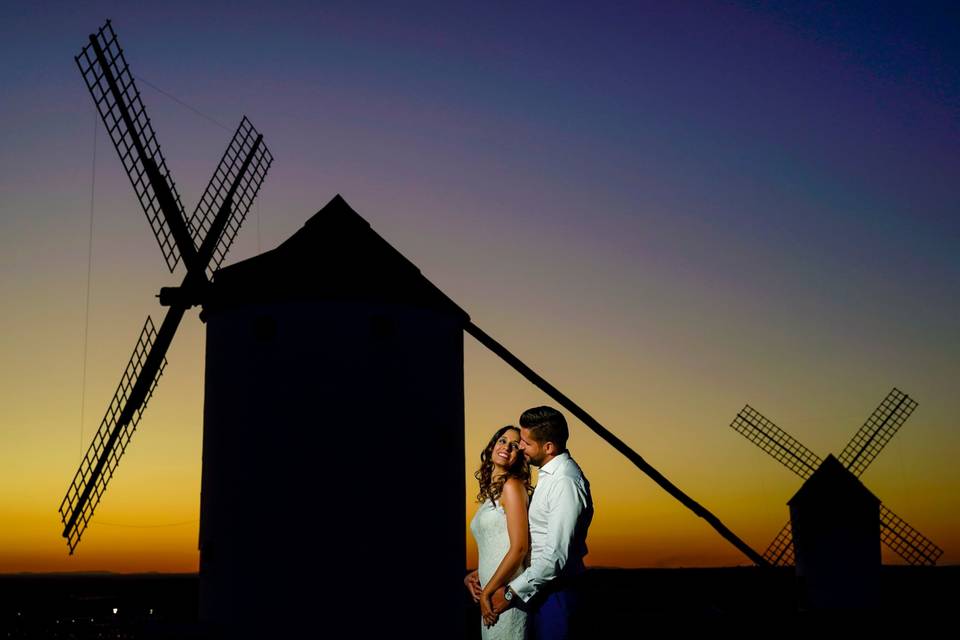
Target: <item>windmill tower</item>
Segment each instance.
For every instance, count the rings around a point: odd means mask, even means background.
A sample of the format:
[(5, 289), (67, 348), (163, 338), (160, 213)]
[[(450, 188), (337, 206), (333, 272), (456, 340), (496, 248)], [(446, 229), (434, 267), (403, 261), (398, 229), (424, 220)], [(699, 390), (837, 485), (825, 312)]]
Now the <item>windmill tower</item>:
[(909, 396), (894, 388), (850, 440), (838, 458), (831, 455), (823, 460), (747, 404), (738, 414), (730, 426), (803, 479), (805, 483), (789, 502), (791, 519), (780, 531), (764, 553), (764, 558), (772, 565), (796, 565), (797, 574), (805, 581), (809, 606), (824, 608), (876, 606), (879, 581), (880, 552), (878, 547), (881, 541), (910, 564), (933, 565), (943, 553), (941, 549), (881, 503), (860, 483), (859, 478), (909, 417), (918, 404)]
[[(430, 624), (414, 625), (416, 637), (443, 638), (459, 635), (464, 619), (462, 583), (465, 563), (463, 328), (470, 318), (377, 233), (338, 195), (277, 248), (217, 271), (202, 313), (207, 326), (200, 540), (200, 617), (228, 627), (232, 636), (251, 624), (284, 624), (289, 631), (319, 627), (317, 601), (330, 603), (332, 613), (355, 609), (371, 611), (347, 629), (361, 637), (392, 637), (415, 601), (426, 605)], [(260, 616), (269, 610), (283, 616)]]
[(149, 315), (113, 398), (59, 508), (63, 530), (71, 555), (78, 545), (147, 405), (166, 364), (165, 354), (187, 309), (201, 302), (209, 285), (209, 274), (218, 268), (226, 255), (271, 165), (272, 157), (259, 134), (244, 116), (191, 217), (187, 218), (140, 95), (111, 24), (107, 20), (75, 59), (152, 229), (171, 273), (182, 260), (187, 271), (180, 287), (160, 289), (160, 303), (169, 308), (158, 330)]

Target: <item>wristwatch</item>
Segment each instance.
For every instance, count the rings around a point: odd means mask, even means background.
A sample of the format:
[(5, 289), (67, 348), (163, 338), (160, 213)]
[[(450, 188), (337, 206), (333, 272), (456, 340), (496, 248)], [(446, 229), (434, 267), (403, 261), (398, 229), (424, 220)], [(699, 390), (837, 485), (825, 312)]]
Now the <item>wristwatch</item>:
[(514, 597), (514, 593), (508, 585), (504, 587), (504, 597), (505, 601), (510, 602)]

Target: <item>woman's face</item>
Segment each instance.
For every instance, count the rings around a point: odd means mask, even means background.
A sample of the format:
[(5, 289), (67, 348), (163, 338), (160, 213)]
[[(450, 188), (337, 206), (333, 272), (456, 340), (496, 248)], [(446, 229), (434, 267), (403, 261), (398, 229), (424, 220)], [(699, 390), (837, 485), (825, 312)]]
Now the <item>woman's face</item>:
[(520, 454), (519, 449), (520, 436), (518, 431), (512, 429), (508, 429), (499, 437), (494, 446), (492, 454), (492, 461), (496, 466), (509, 469), (516, 463), (517, 459)]

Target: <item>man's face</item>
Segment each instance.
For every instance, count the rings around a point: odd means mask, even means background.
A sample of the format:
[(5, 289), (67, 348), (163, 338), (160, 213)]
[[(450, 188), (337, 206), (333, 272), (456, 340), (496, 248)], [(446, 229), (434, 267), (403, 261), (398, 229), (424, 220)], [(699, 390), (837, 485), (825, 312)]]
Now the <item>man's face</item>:
[(542, 466), (543, 461), (546, 456), (542, 446), (533, 439), (529, 429), (521, 427), (520, 432), (521, 433), (519, 446), (521, 451), (529, 463), (538, 467)]

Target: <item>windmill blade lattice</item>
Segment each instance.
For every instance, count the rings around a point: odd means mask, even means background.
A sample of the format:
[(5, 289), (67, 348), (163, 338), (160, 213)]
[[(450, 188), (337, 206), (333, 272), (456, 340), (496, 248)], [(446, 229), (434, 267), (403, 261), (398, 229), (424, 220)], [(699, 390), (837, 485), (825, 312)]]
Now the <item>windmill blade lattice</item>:
[(795, 564), (794, 549), (793, 544), (791, 522), (788, 521), (767, 548), (763, 555), (766, 560), (772, 565), (777, 566), (787, 566)]
[(902, 519), (883, 505), (880, 508), (881, 530), (881, 540), (891, 549), (909, 563), (915, 565), (934, 565), (942, 554), (943, 550), (908, 524)]
[(843, 450), (837, 460), (858, 478), (879, 454), (890, 440), (909, 417), (917, 406), (918, 403), (895, 387), (881, 403)]
[(730, 426), (757, 446), (802, 478), (806, 479), (823, 463), (819, 457), (750, 406), (746, 406), (739, 412)]
[[(210, 276), (219, 267), (229, 250), (260, 188), (273, 160), (272, 156), (264, 144), (256, 144), (260, 135), (245, 116), (229, 144), (189, 221), (190, 230), (195, 246), (200, 247), (205, 241), (213, 226), (214, 222), (232, 187), (236, 184), (231, 203), (232, 211), (216, 243), (207, 271)], [(247, 168), (243, 170), (245, 159), (253, 152)]]
[(178, 241), (169, 219), (170, 214), (163, 211), (164, 207), (175, 208), (183, 220), (183, 208), (175, 185), (171, 177), (137, 87), (111, 24), (107, 21), (75, 59), (158, 242), (171, 273), (181, 259), (182, 239)]
[(61, 519), (65, 526), (63, 535), (67, 540), (71, 555), (79, 542), (124, 452), (146, 406), (166, 365), (164, 356), (141, 401), (134, 406), (130, 406), (135, 387), (143, 373), (147, 360), (154, 347), (157, 333), (150, 317), (148, 316), (118, 387), (96, 434), (92, 441), (59, 509)]

